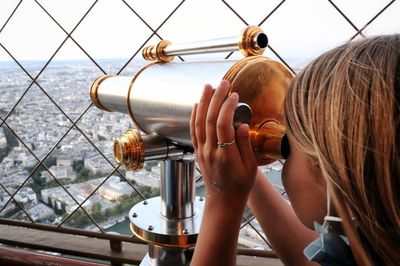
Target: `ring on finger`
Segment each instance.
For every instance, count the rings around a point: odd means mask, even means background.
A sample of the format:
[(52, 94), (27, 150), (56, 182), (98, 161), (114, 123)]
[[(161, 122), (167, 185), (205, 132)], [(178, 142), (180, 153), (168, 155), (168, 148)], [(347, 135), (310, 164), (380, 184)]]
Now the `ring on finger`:
[(224, 148), (235, 143), (237, 141), (234, 139), (230, 142), (223, 142), (217, 141), (217, 146), (220, 148)]

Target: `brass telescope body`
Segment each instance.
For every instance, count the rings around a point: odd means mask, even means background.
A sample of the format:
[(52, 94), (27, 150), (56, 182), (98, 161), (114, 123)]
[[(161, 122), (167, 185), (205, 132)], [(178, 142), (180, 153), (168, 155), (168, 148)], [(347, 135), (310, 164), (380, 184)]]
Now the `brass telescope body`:
[[(251, 109), (246, 111), (244, 107), (236, 109), (235, 116), (240, 121), (233, 121), (249, 123), (251, 142), (259, 165), (265, 165), (288, 155), (289, 146), (282, 121), (283, 103), (288, 87), (293, 75), (285, 66), (278, 62), (261, 56), (268, 44), (268, 39), (262, 29), (256, 26), (249, 26), (243, 30), (238, 37), (231, 37), (185, 44), (173, 44), (168, 41), (164, 40), (155, 45), (149, 45), (143, 49), (142, 54), (146, 60), (155, 61), (146, 65), (137, 71), (133, 77), (125, 77), (108, 75), (98, 78), (91, 87), (90, 94), (92, 101), (97, 107), (106, 111), (115, 111), (129, 114), (137, 129), (146, 134), (146, 138), (138, 131), (130, 130), (122, 137), (114, 142), (114, 157), (119, 164), (124, 164), (128, 169), (136, 170), (141, 169), (145, 160), (166, 158), (183, 150), (176, 147), (191, 147), (189, 122), (193, 105), (198, 101), (205, 84), (218, 84), (223, 78), (231, 83), (231, 92), (237, 92), (241, 103), (247, 104)], [(236, 51), (240, 51), (246, 57), (240, 60), (231, 60), (188, 62), (177, 63), (172, 61), (175, 56), (193, 54)]]
[[(134, 77), (106, 76), (101, 77), (94, 82), (91, 89), (92, 102), (98, 107), (106, 111), (115, 111), (129, 114), (138, 129), (147, 134), (157, 134), (175, 145), (191, 147), (190, 130), (190, 117), (193, 106), (200, 98), (205, 83), (218, 84), (223, 78), (231, 84), (231, 92), (239, 93), (239, 101), (250, 106), (252, 113), (252, 118), (250, 124), (250, 137), (259, 165), (265, 165), (283, 157), (281, 147), (285, 129), (282, 124), (284, 98), (293, 75), (283, 64), (262, 56), (250, 56), (240, 60), (204, 61), (200, 62), (166, 63), (153, 62), (145, 66), (136, 73)], [(132, 169), (139, 169), (144, 160), (144, 145), (140, 133), (136, 133), (136, 137), (126, 136), (115, 142), (115, 157), (117, 161)], [(125, 162), (124, 157), (129, 156), (136, 158), (140, 163)], [(131, 143), (127, 139), (137, 139)], [(131, 156), (134, 151), (138, 156)]]

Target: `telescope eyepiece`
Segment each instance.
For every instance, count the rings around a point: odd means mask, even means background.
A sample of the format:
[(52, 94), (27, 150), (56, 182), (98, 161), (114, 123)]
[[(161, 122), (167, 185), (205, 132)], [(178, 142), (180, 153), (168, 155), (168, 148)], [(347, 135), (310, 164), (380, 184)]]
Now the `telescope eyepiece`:
[(281, 141), (281, 145), (280, 149), (282, 157), (286, 160), (288, 157), (290, 153), (290, 146), (289, 141), (286, 133), (282, 138)]
[(259, 165), (263, 165), (268, 164), (276, 160), (282, 159), (286, 159), (289, 155), (290, 151), (290, 147), (286, 133), (286, 129), (279, 121), (272, 119), (265, 121), (261, 123), (254, 129), (250, 131), (250, 137), (253, 148)]
[(263, 49), (265, 49), (268, 45), (268, 39), (267, 35), (263, 32), (262, 32), (258, 34), (255, 39), (255, 44), (258, 48)]
[(139, 170), (143, 168), (144, 162), (144, 145), (143, 140), (139, 131), (134, 129), (128, 129), (120, 138), (115, 140), (113, 149), (114, 151), (114, 159), (119, 165), (123, 165), (127, 168), (133, 170)]

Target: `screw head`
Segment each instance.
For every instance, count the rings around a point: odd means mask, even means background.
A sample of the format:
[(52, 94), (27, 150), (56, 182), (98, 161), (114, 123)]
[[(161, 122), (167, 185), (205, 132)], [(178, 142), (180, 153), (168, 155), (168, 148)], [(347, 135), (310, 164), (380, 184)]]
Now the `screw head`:
[(145, 200), (144, 202), (143, 200), (143, 204), (146, 205), (149, 203)]
[(150, 226), (149, 224), (148, 229), (150, 231), (154, 230), (154, 228), (151, 224)]
[(200, 196), (199, 201), (204, 201), (204, 197), (201, 197)]
[(137, 213), (133, 213), (132, 216), (133, 218), (137, 218), (138, 217)]
[(183, 228), (182, 233), (186, 235), (190, 233), (191, 232), (187, 229), (184, 229)]

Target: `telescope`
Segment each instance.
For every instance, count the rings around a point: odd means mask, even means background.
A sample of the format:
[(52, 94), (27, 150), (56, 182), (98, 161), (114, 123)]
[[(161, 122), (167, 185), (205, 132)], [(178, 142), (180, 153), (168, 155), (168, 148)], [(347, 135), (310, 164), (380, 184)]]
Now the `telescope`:
[[(230, 83), (230, 93), (237, 92), (239, 96), (239, 103), (234, 114), (234, 127), (244, 123), (249, 124), (251, 143), (259, 165), (265, 165), (288, 156), (290, 150), (283, 123), (283, 102), (293, 75), (286, 66), (262, 55), (268, 44), (268, 37), (259, 27), (251, 26), (244, 29), (238, 36), (181, 44), (174, 44), (169, 41), (164, 40), (155, 45), (146, 46), (142, 52), (143, 58), (150, 61), (136, 72), (133, 77), (110, 75), (101, 76), (94, 81), (90, 89), (90, 97), (95, 106), (105, 111), (129, 114), (135, 126), (114, 142), (114, 157), (117, 163), (135, 171), (142, 168), (145, 161), (161, 160), (161, 195), (137, 204), (130, 211), (131, 230), (135, 235), (149, 244), (149, 251), (141, 265), (189, 265), (199, 229), (204, 202), (203, 198), (195, 196), (194, 174), (195, 162), (190, 134), (190, 117), (194, 104), (199, 101), (205, 84), (217, 84), (224, 79)], [(240, 51), (244, 57), (238, 60), (212, 60), (188, 62), (173, 62), (174, 56)]]

